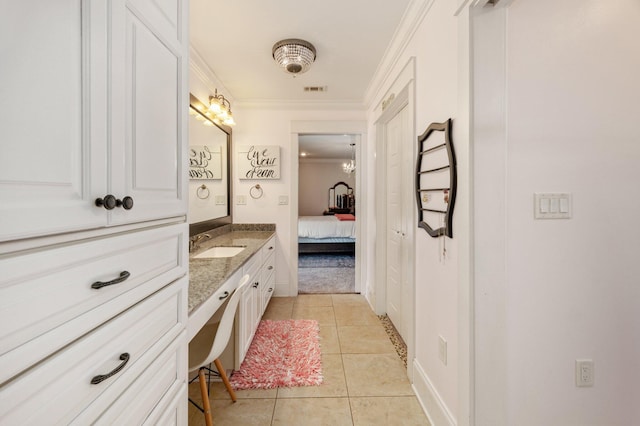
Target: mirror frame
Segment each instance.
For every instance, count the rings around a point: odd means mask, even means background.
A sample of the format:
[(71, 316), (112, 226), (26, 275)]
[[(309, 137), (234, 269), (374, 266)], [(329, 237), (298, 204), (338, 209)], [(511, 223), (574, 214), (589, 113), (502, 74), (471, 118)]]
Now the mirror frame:
[(227, 135), (227, 154), (226, 158), (227, 166), (227, 197), (228, 215), (199, 222), (189, 224), (189, 237), (226, 225), (232, 224), (232, 184), (231, 186), (232, 166), (231, 156), (232, 150), (232, 131), (231, 127), (213, 122), (208, 116), (201, 111), (207, 111), (207, 106), (200, 101), (197, 97), (190, 93), (190, 105), (206, 119), (210, 121)]

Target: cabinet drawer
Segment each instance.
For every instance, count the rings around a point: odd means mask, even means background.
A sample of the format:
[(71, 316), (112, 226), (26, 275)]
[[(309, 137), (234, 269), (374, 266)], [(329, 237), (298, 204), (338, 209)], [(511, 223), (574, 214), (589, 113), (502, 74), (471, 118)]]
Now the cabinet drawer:
[(275, 274), (273, 271), (263, 270), (262, 275), (263, 276), (261, 285), (262, 289), (262, 309), (261, 313), (264, 313), (273, 294), (275, 290)]
[(261, 255), (260, 251), (256, 252), (251, 258), (249, 258), (243, 266), (243, 275), (248, 274), (252, 280), (256, 277), (255, 276), (261, 265)]
[[(1, 383), (82, 335), (186, 273), (184, 254), (188, 234), (186, 223), (155, 229), (14, 256), (6, 256), (0, 259), (0, 268), (3, 272), (0, 278), (0, 362), (3, 366), (0, 375)], [(125, 271), (130, 275), (122, 282), (97, 289), (92, 288), (92, 284), (99, 282), (108, 282), (121, 276)]]
[(188, 388), (186, 383), (180, 387), (175, 395), (170, 399), (165, 397), (151, 414), (142, 425), (151, 426), (165, 425), (170, 426), (185, 426), (188, 422)]
[[(0, 417), (9, 424), (48, 424), (68, 423), (88, 407), (93, 408), (83, 416), (99, 415), (97, 407), (109, 407), (184, 330), (186, 319), (186, 305), (187, 279), (183, 278), (119, 315), (67, 347), (22, 374), (0, 388)], [(156, 386), (164, 386), (177, 376), (175, 361), (169, 356), (169, 364), (159, 361), (163, 366), (171, 364), (167, 378), (163, 373), (157, 383), (155, 375), (145, 391), (150, 392)], [(118, 373), (97, 384), (90, 383), (95, 376), (108, 374), (124, 363), (120, 358), (125, 353), (129, 354), (129, 360)], [(182, 357), (181, 362), (186, 365), (185, 355), (181, 352), (176, 359)], [(145, 399), (138, 396), (135, 400), (136, 405)], [(186, 373), (180, 375), (186, 379)]]
[(261, 249), (262, 257), (263, 261), (267, 259), (267, 257), (275, 253), (276, 249), (276, 241), (275, 236), (272, 236), (267, 242)]
[[(186, 332), (182, 332), (169, 346), (118, 398), (111, 406), (107, 405), (112, 400), (105, 394), (92, 404), (79, 416), (71, 424), (78, 425), (140, 425), (150, 417), (158, 417), (164, 413), (153, 413), (157, 411), (164, 412), (178, 393), (182, 395), (182, 388), (186, 391), (187, 363), (187, 351)], [(186, 395), (181, 402), (187, 404)]]
[(273, 252), (269, 254), (269, 256), (265, 258), (262, 269), (262, 278), (263, 280), (270, 274), (274, 272), (275, 266), (275, 256)]

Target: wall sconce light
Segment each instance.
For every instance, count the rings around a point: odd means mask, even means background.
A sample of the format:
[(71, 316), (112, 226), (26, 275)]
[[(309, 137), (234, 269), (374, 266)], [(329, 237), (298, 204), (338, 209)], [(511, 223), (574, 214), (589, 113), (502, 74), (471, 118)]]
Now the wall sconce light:
[(209, 97), (209, 103), (208, 112), (212, 114), (214, 122), (221, 123), (229, 126), (233, 126), (236, 124), (231, 111), (231, 107), (230, 103), (222, 94), (218, 94), (215, 88), (215, 94)]

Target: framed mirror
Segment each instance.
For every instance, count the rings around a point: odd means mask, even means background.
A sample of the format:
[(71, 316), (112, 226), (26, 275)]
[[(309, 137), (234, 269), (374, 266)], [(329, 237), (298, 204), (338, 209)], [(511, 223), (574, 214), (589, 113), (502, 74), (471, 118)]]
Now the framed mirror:
[(231, 204), (231, 165), (230, 156), (232, 140), (232, 132), (230, 127), (221, 124), (217, 124), (205, 113), (207, 106), (191, 94), (190, 99), (189, 124), (189, 205), (188, 216), (190, 227), (190, 236), (232, 223)]
[(333, 187), (329, 188), (329, 200), (328, 211), (335, 213), (352, 213), (355, 206), (355, 200), (352, 188), (346, 183), (341, 181), (335, 184)]

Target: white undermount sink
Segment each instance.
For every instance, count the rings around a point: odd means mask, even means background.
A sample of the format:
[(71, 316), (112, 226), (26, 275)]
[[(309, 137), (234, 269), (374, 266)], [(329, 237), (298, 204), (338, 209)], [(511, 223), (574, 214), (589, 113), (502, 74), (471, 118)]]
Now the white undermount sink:
[(213, 247), (199, 254), (194, 256), (194, 258), (223, 258), (232, 257), (238, 254), (243, 251), (246, 247), (236, 246), (219, 246), (217, 247)]

